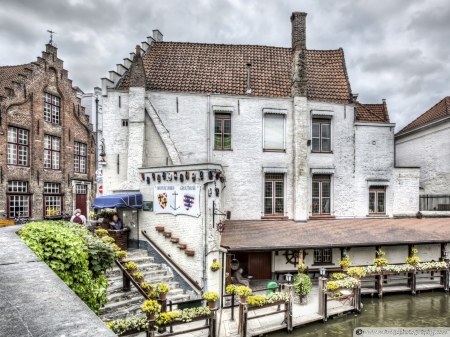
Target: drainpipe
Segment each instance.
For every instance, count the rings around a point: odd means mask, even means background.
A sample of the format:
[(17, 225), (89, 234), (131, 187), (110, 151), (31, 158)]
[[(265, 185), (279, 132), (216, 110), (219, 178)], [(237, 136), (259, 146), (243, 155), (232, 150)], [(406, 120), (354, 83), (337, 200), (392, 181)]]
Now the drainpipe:
[[(97, 178), (98, 162), (98, 150), (99, 142), (98, 123), (98, 105), (99, 101), (98, 99), (98, 95), (96, 95), (95, 103), (96, 105), (96, 120), (95, 124), (96, 138), (96, 157), (95, 161), (96, 165), (95, 170), (95, 177)], [(96, 180), (96, 187), (97, 185), (97, 179)]]
[(206, 244), (207, 238), (207, 200), (208, 202), (207, 195), (207, 188), (208, 184), (212, 183), (214, 181), (209, 181), (204, 184), (204, 197), (205, 201), (204, 212), (204, 225), (202, 229), (203, 231), (203, 268), (202, 272), (203, 282), (203, 291), (204, 293), (207, 289), (206, 266), (206, 262), (207, 248)]
[(207, 128), (207, 133), (208, 131), (207, 138), (207, 161), (209, 164), (210, 160), (210, 122), (210, 96), (208, 93), (207, 98), (207, 106), (208, 104), (207, 110), (208, 114), (207, 123), (208, 123)]

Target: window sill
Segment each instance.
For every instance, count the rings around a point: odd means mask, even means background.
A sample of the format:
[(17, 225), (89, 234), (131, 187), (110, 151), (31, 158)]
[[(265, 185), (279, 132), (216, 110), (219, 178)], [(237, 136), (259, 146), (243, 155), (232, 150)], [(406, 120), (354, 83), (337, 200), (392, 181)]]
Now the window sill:
[(365, 216), (367, 217), (371, 217), (384, 218), (388, 218), (389, 216), (384, 213), (371, 213)]
[(316, 263), (318, 262), (314, 263), (310, 266), (334, 266), (337, 264), (333, 263), (327, 263), (329, 262), (321, 263)]
[(308, 218), (310, 219), (332, 219), (337, 218), (333, 215), (313, 215)]
[(265, 216), (261, 216), (261, 219), (275, 219), (273, 220), (278, 219), (288, 219), (288, 216), (281, 216), (271, 215), (267, 215)]
[(233, 151), (233, 149), (213, 149), (213, 151)]
[(263, 149), (263, 152), (275, 152), (282, 153), (286, 153), (286, 150), (284, 149), (277, 150), (273, 149)]
[(333, 151), (326, 151), (328, 152), (322, 151), (324, 152), (320, 151), (311, 151), (311, 153), (316, 154), (333, 154)]

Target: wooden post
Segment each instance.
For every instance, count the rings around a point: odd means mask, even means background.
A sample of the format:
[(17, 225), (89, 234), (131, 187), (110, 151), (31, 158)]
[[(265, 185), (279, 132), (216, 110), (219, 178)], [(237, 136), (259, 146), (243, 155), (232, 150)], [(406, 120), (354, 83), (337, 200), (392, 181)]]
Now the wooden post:
[(239, 315), (238, 332), (241, 337), (246, 337), (247, 335), (247, 318), (248, 312), (247, 303), (240, 303), (239, 306)]
[(298, 260), (299, 258), (298, 264), (300, 264), (298, 265), (303, 264), (303, 249), (300, 249), (298, 253), (299, 255)]
[(383, 279), (382, 270), (379, 275), (375, 276), (377, 277), (378, 285), (378, 289), (377, 287), (378, 293), (378, 297), (382, 297), (383, 291), (382, 292), (383, 283)]
[(318, 294), (319, 298), (319, 310), (318, 314), (322, 316), (324, 322), (328, 321), (327, 320), (327, 303), (326, 282), (326, 278), (320, 277), (319, 278), (319, 290)]
[[(167, 312), (167, 298), (166, 300), (162, 300), (158, 299), (158, 301), (161, 306), (161, 313), (166, 312)], [(165, 332), (168, 330), (164, 327), (160, 328), (158, 328), (158, 332), (161, 333)]]
[(235, 302), (234, 304), (235, 298), (236, 295), (233, 292), (231, 299), (231, 321), (234, 321), (234, 308)]
[(122, 271), (123, 281), (123, 285), (122, 289), (125, 293), (126, 292), (131, 290), (131, 285), (130, 280), (126, 277), (125, 272)]
[(318, 282), (318, 293), (319, 299), (318, 297), (319, 302), (318, 309), (318, 314), (322, 316), (323, 316), (323, 310), (324, 306), (323, 301), (323, 296), (322, 294), (324, 286), (324, 279), (321, 277), (319, 277)]
[(415, 268), (412, 273), (412, 294), (415, 295), (416, 293), (416, 274), (417, 272)]
[(293, 285), (285, 285), (285, 290), (288, 296), (288, 303), (286, 304), (286, 308), (287, 328), (287, 332), (290, 333), (293, 331), (293, 293), (294, 293), (293, 289)]

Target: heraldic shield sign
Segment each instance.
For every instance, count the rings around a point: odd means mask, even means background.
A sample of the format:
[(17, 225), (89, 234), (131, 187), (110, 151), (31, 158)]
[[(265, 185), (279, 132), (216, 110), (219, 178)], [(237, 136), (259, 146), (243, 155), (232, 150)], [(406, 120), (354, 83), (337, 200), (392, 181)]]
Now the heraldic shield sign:
[(182, 214), (197, 217), (200, 215), (200, 185), (180, 185), (176, 186), (164, 185), (156, 185), (154, 188), (154, 212), (157, 214), (169, 213), (170, 214), (177, 215)]

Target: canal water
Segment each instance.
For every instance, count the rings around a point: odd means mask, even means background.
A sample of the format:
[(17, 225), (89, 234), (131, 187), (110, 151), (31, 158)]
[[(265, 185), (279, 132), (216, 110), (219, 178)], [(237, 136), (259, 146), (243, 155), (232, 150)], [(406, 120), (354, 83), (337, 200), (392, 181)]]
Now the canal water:
[[(449, 293), (441, 291), (435, 291), (433, 292), (423, 292), (415, 296), (408, 294), (385, 294), (382, 299), (367, 297), (363, 297), (362, 301), (363, 305), (362, 314), (349, 313), (340, 317), (330, 318), (326, 323), (318, 322), (295, 328), (291, 336), (325, 337), (340, 336), (352, 336), (354, 328), (359, 327), (450, 327), (450, 307), (449, 303), (450, 299)], [(270, 337), (286, 337), (286, 330), (272, 333), (271, 332)]]

